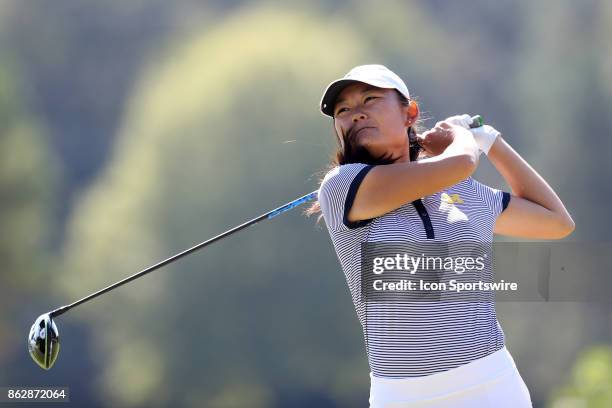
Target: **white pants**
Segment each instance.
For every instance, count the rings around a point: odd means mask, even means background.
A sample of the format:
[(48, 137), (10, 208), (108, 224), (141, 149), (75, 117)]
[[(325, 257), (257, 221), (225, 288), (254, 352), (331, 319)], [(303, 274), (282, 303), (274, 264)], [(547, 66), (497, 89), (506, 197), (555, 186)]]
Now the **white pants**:
[(370, 373), (371, 382), (370, 395), (370, 408), (532, 408), (530, 394), (516, 367), (514, 360), (505, 347), (489, 355), (453, 369), (443, 372), (425, 376), (394, 379), (377, 377)]

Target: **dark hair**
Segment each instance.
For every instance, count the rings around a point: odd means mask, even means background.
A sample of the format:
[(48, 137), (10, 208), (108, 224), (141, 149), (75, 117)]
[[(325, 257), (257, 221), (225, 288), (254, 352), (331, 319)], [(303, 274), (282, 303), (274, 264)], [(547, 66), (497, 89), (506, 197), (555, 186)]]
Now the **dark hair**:
[[(362, 163), (374, 165), (381, 165), (394, 163), (398, 158), (393, 159), (390, 154), (384, 154), (378, 157), (373, 156), (362, 146), (355, 145), (352, 141), (352, 138), (344, 138), (344, 149), (339, 136), (335, 131), (338, 144), (338, 148), (335, 153), (331, 157), (331, 162), (323, 169), (319, 172), (320, 176), (319, 184), (321, 183), (325, 175), (332, 169), (340, 165), (352, 163)], [(416, 136), (419, 129), (420, 131), (420, 118), (414, 124), (407, 129), (407, 136), (409, 140), (409, 153), (410, 161), (417, 161), (422, 150), (422, 148), (418, 143)], [(321, 211), (318, 200), (305, 210), (304, 215), (311, 216)], [(410, 102), (403, 94), (395, 90), (399, 100), (403, 106), (408, 106)], [(317, 223), (321, 220), (322, 214), (317, 218)]]

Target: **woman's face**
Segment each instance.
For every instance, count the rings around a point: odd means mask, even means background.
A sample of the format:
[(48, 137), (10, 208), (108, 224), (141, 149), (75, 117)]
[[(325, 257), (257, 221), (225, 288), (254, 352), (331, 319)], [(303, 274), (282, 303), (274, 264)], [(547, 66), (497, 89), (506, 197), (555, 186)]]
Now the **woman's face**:
[(363, 83), (355, 83), (344, 88), (337, 98), (334, 108), (334, 124), (336, 132), (344, 145), (348, 136), (354, 144), (362, 146), (373, 156), (378, 157), (384, 154), (389, 154), (399, 162), (410, 161), (409, 154), (409, 141), (407, 135), (407, 129), (414, 121), (418, 112), (414, 113), (414, 108), (402, 105), (395, 90), (379, 88)]

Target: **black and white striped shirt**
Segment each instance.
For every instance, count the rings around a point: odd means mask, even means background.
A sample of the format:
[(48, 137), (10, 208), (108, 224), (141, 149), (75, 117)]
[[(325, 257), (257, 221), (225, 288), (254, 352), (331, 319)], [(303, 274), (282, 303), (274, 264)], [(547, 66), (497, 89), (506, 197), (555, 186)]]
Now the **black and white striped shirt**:
[[(363, 329), (368, 360), (372, 374), (378, 377), (396, 378), (422, 376), (449, 370), (490, 354), (502, 348), (505, 343), (504, 333), (497, 319), (494, 302), (435, 302), (385, 303), (362, 300), (361, 293), (360, 255), (362, 242), (423, 242), (431, 240), (446, 242), (467, 241), (492, 242), (495, 219), (506, 208), (510, 198), (510, 193), (484, 185), (470, 177), (438, 193), (415, 200), (376, 218), (352, 222), (346, 219), (361, 181), (373, 165), (354, 163), (335, 167), (325, 175), (318, 192), (318, 199), (333, 244), (344, 273), (358, 317)], [(455, 203), (447, 197), (459, 198)]]

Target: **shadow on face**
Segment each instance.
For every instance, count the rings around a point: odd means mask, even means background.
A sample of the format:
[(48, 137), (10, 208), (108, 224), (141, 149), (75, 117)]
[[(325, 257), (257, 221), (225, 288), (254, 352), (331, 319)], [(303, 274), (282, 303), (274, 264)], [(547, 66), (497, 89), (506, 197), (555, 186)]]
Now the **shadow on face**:
[[(378, 88), (364, 83), (355, 83), (345, 87), (337, 96), (334, 107), (334, 125), (337, 139), (341, 149), (341, 159), (346, 163), (387, 164), (397, 162), (410, 161), (413, 156), (411, 150), (419, 150), (416, 141), (416, 134), (411, 126), (418, 115), (418, 108), (415, 102), (409, 101), (395, 89)], [(410, 133), (414, 133), (411, 139)]]

